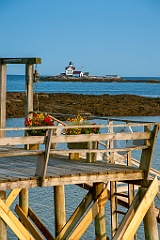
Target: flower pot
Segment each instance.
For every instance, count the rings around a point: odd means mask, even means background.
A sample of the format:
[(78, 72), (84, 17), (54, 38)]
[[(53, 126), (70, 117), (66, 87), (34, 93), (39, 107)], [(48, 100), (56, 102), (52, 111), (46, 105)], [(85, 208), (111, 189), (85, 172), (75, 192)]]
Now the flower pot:
[[(88, 143), (86, 142), (80, 142), (76, 143), (68, 143), (68, 148), (71, 149), (87, 149), (88, 147)], [(77, 160), (82, 158), (82, 157), (81, 153), (77, 153), (79, 152), (75, 153), (69, 153), (69, 159), (72, 160)]]
[(68, 143), (68, 148), (71, 149), (87, 149), (88, 147), (88, 143), (86, 142), (77, 142), (73, 143)]
[[(71, 149), (96, 149), (97, 147), (97, 142), (79, 142), (77, 143), (68, 143), (68, 148)], [(86, 156), (86, 162), (92, 162), (96, 161), (97, 155), (96, 153), (87, 153)], [(82, 158), (82, 157), (81, 153), (77, 153), (79, 152), (75, 153), (69, 153), (69, 159), (72, 160), (78, 160)]]
[(29, 144), (29, 150), (39, 150), (39, 144)]
[(46, 135), (47, 129), (43, 129), (41, 130), (28, 130), (26, 131), (29, 136), (45, 136)]

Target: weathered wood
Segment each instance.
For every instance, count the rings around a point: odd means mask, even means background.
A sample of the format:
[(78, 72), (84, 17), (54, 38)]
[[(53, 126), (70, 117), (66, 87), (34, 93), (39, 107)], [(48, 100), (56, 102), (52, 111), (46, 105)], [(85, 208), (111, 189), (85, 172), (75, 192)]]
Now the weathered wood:
[(136, 196), (128, 211), (122, 221), (113, 239), (113, 240), (117, 240), (124, 239), (122, 240), (132, 239), (136, 232), (140, 224), (151, 205), (154, 200), (154, 198), (158, 191), (158, 185), (157, 178), (155, 177), (148, 189), (140, 202), (139, 197), (139, 192)]
[[(0, 157), (15, 156), (39, 155), (44, 154), (44, 150), (29, 150), (17, 148), (11, 148), (10, 150), (8, 146), (7, 150), (2, 148), (0, 148)], [(92, 149), (88, 150), (82, 149), (84, 150), (78, 150), (79, 153), (100, 153), (113, 152), (117, 151), (118, 152), (128, 151), (135, 150), (145, 149), (149, 147), (145, 146), (140, 146), (136, 147), (132, 146), (134, 147), (124, 148), (106, 149), (102, 149), (96, 150)], [(57, 149), (55, 150), (51, 149), (50, 152), (52, 154), (69, 154), (70, 152), (75, 153), (77, 152), (77, 150), (62, 150)], [(26, 140), (25, 143), (29, 143), (30, 141), (28, 140)], [(34, 142), (34, 138), (32, 141), (33, 142)], [(41, 143), (40, 141), (37, 143)], [(23, 143), (24, 145), (24, 142)]]
[(36, 173), (36, 175), (41, 177), (41, 186), (43, 186), (43, 183), (46, 176), (47, 169), (49, 157), (51, 144), (51, 138), (53, 130), (51, 128), (48, 132), (47, 140), (45, 146), (45, 150), (44, 157), (40, 158), (38, 158), (36, 170), (35, 175)]
[[(3, 240), (7, 240), (7, 231), (6, 224), (3, 220), (3, 219), (0, 218), (0, 239)], [(6, 195), (5, 191), (0, 191), (0, 199), (5, 202), (6, 202)]]
[[(150, 148), (146, 149), (144, 149), (143, 148), (141, 157), (140, 162), (140, 167), (138, 168), (143, 169), (145, 175), (144, 178), (147, 179), (149, 178), (150, 169), (152, 162), (152, 158), (154, 150), (156, 138), (158, 133), (159, 127), (158, 125), (155, 125), (153, 130), (152, 132), (152, 136), (150, 140), (150, 146), (151, 144)], [(150, 130), (150, 128), (149, 127), (145, 127), (146, 132), (149, 132)]]
[[(112, 238), (114, 236), (118, 226), (118, 221), (117, 204), (118, 204), (117, 195), (115, 194), (117, 191), (117, 182), (115, 181), (111, 181), (110, 184), (110, 201), (111, 223), (111, 234)], [(115, 152), (110, 151), (109, 153), (110, 155), (110, 161), (112, 164), (115, 163)], [(113, 134), (113, 121), (110, 121), (109, 124), (110, 125), (109, 130), (109, 134)], [(112, 138), (109, 142), (109, 149), (114, 149), (114, 142)]]
[[(129, 204), (128, 208), (132, 203), (134, 198), (134, 185), (133, 184), (129, 184), (128, 182), (128, 197), (127, 195), (128, 199), (128, 206)], [(130, 166), (132, 165), (132, 154), (130, 150), (127, 154), (127, 165)], [(132, 239), (132, 240), (136, 240), (137, 239), (136, 236), (136, 234)]]
[[(95, 162), (97, 159), (97, 153), (89, 152), (87, 152), (86, 157), (86, 162), (88, 163)], [(87, 146), (88, 144), (88, 149), (97, 149), (98, 147), (98, 142), (88, 142)]]
[(35, 239), (42, 240), (44, 239), (41, 235), (37, 230), (33, 224), (26, 216), (26, 215), (18, 205), (16, 205), (15, 210), (16, 213), (23, 224), (26, 228), (27, 229), (28, 229), (31, 234), (32, 234)]
[(17, 189), (13, 189), (9, 194), (7, 197), (6, 202), (6, 204), (9, 208), (13, 202), (16, 198), (20, 192), (21, 190), (21, 188), (15, 188)]
[(28, 197), (29, 192), (28, 194), (28, 188), (24, 188), (22, 189), (21, 190), (19, 196), (19, 205), (22, 210), (27, 217), (28, 215), (28, 201), (29, 195)]
[[(105, 205), (109, 198), (108, 192), (105, 188), (101, 193), (98, 198), (94, 203), (90, 209), (88, 211), (84, 217), (76, 228), (73, 232), (68, 239), (69, 240), (76, 239), (80, 239), (80, 238), (89, 226), (93, 220), (99, 212), (99, 208), (100, 208)], [(106, 239), (106, 236), (100, 239)]]
[[(0, 64), (0, 127), (5, 128), (6, 126), (6, 65), (4, 64)], [(5, 135), (5, 131), (0, 131), (0, 137), (4, 137)]]
[(25, 117), (28, 117), (30, 111), (33, 111), (33, 75), (34, 65), (29, 63), (27, 64), (26, 65), (26, 71), (25, 75), (26, 79), (25, 80)]
[[(132, 167), (123, 166), (119, 165), (109, 165), (98, 163), (92, 163), (88, 164), (88, 163), (84, 164), (84, 163), (79, 164), (75, 162), (69, 165), (66, 159), (58, 161), (58, 158), (50, 161), (50, 165), (48, 169), (49, 174), (44, 181), (44, 186), (55, 186), (63, 184), (77, 184), (95, 182), (118, 181), (143, 179), (143, 171)], [(15, 172), (11, 171), (12, 175), (7, 177), (8, 181), (3, 179), (2, 174), (0, 177), (0, 190), (8, 189), (21, 188), (31, 188), (40, 186), (40, 178), (35, 176), (35, 168), (36, 164), (35, 162), (33, 170), (30, 166), (25, 165), (25, 170), (22, 164), (22, 171), (25, 171), (25, 177), (21, 177), (20, 169), (15, 170)], [(6, 169), (6, 174), (8, 171)], [(57, 163), (59, 163), (58, 165), (57, 167)]]
[(38, 228), (43, 235), (44, 235), (47, 240), (53, 240), (55, 239), (45, 226), (41, 221), (30, 207), (29, 207), (28, 211), (28, 215), (34, 223)]
[(80, 239), (80, 238), (89, 226), (96, 216), (98, 214), (99, 210), (98, 204), (98, 200), (97, 199), (91, 208), (87, 213), (83, 219), (68, 239), (69, 240), (71, 240)]
[[(62, 131), (62, 130), (61, 126), (66, 125), (60, 121), (52, 116), (49, 115), (51, 118), (52, 119), (57, 121), (57, 128), (55, 129), (53, 129), (53, 134), (51, 135), (57, 136), (61, 135)], [(51, 143), (51, 149), (55, 149), (57, 147), (58, 143)]]
[(148, 132), (135, 132), (131, 133), (119, 133), (101, 134), (82, 134), (76, 135), (76, 137), (75, 139), (75, 135), (71, 135), (53, 136), (52, 138), (52, 142), (91, 142), (103, 140), (105, 141), (118, 140), (129, 140), (146, 139), (150, 139), (150, 135), (152, 135)]
[[(156, 218), (156, 214), (154, 202), (152, 202), (152, 203), (146, 214), (143, 219), (144, 225), (145, 239), (150, 240), (159, 240), (158, 231), (157, 221)], [(143, 199), (143, 197), (145, 194), (147, 190), (146, 188), (141, 187), (139, 191), (140, 195), (140, 198)]]
[(92, 189), (90, 189), (90, 191), (88, 193), (79, 205), (71, 216), (68, 220), (66, 224), (62, 230), (56, 238), (56, 240), (61, 239), (61, 240), (65, 240), (76, 225), (85, 212), (87, 210), (93, 199), (92, 193)]
[(118, 207), (118, 202), (117, 195), (115, 194), (117, 191), (117, 182), (113, 182), (115, 181), (111, 182), (110, 183), (110, 190), (111, 206), (111, 225), (112, 237), (114, 236), (117, 230), (118, 226), (118, 211), (117, 213)]
[[(133, 237), (137, 230), (141, 222), (149, 208), (154, 200), (154, 198), (156, 195), (158, 191), (158, 184), (156, 176), (148, 189), (145, 194), (139, 205), (137, 210), (132, 220), (124, 234), (122, 239), (126, 240), (130, 237), (132, 236)], [(157, 238), (157, 232), (155, 233), (154, 231), (154, 239), (157, 240), (160, 238)], [(153, 235), (153, 232), (152, 233)]]
[[(150, 139), (150, 133), (137, 132), (135, 133), (129, 133), (121, 134), (123, 133), (109, 134), (85, 134), (75, 135), (66, 135), (52, 136), (51, 141), (53, 143), (57, 143), (76, 142), (88, 142), (93, 141), (91, 142), (98, 141), (103, 140), (103, 141), (122, 140), (129, 140), (142, 138), (145, 139)], [(24, 144), (28, 143), (33, 144), (40, 143), (44, 143), (45, 136), (28, 136), (26, 137), (9, 137), (1, 139), (0, 140), (0, 144), (1, 146), (10, 145)], [(150, 146), (150, 144), (147, 144), (145, 145)]]
[[(130, 206), (134, 198), (134, 185), (132, 184), (128, 184), (128, 202)], [(127, 154), (127, 165), (130, 166), (132, 165), (132, 159), (131, 152), (130, 150)]]
[(113, 240), (121, 240), (124, 233), (129, 225), (139, 204), (139, 194), (137, 194), (132, 203), (127, 213), (126, 214), (123, 218), (120, 224), (116, 233), (113, 238)]
[[(105, 217), (104, 210), (104, 205), (109, 196), (102, 194), (103, 184), (110, 182), (125, 181), (131, 184), (137, 181), (138, 185), (143, 184), (144, 175), (150, 167), (157, 129), (155, 124), (154, 132), (146, 131), (147, 132), (116, 133), (79, 135), (75, 136), (69, 135), (52, 136), (49, 134), (57, 128), (48, 127), (49, 137), (45, 136), (39, 137), (35, 136), (0, 138), (0, 156), (7, 156), (7, 154), (14, 154), (13, 158), (9, 157), (5, 159), (1, 157), (0, 166), (1, 171), (0, 180), (0, 190), (9, 189), (21, 188), (26, 191), (24, 188), (30, 188), (42, 186), (42, 181), (44, 186), (54, 186), (55, 192), (55, 207), (56, 239), (73, 239), (80, 238), (94, 218), (96, 223), (96, 239), (106, 239), (106, 221), (101, 220)], [(104, 142), (109, 141), (113, 143), (116, 140), (136, 140), (136, 144), (128, 147), (116, 148), (111, 143), (108, 149), (81, 149), (81, 153), (87, 153), (110, 152), (111, 158), (113, 164), (109, 164), (97, 162), (87, 164), (84, 159), (78, 161), (69, 161), (65, 155), (70, 152), (74, 153), (78, 150), (55, 150), (50, 150), (50, 144), (78, 142), (93, 142), (99, 140)], [(111, 192), (112, 197), (111, 202), (114, 198), (115, 204), (112, 210), (113, 233), (119, 237), (115, 240), (128, 236), (132, 238), (135, 232), (133, 226), (140, 222), (139, 216), (149, 209), (144, 209), (145, 202), (138, 209), (139, 201), (136, 197), (132, 204), (133, 197), (132, 193), (133, 189), (130, 187), (128, 193), (129, 197), (129, 201), (125, 202), (125, 206), (131, 205), (119, 228), (117, 222), (117, 214), (123, 213), (117, 209), (118, 197), (124, 197), (124, 194), (119, 194), (113, 186)], [(89, 202), (85, 199), (74, 213), (66, 224), (65, 215), (64, 186), (70, 184), (85, 184), (94, 184), (96, 202), (85, 215), (86, 207)], [(152, 151), (146, 152), (141, 159), (143, 163), (140, 164), (141, 169), (129, 166), (119, 165), (114, 164), (115, 158), (114, 152), (138, 150), (152, 148)], [(19, 150), (15, 149), (10, 151), (8, 146), (23, 144), (37, 144), (45, 144), (45, 150)], [(35, 177), (36, 159), (31, 156), (36, 153), (40, 157), (44, 157), (44, 159), (38, 160), (38, 166), (36, 172), (40, 173)], [(29, 225), (27, 218), (28, 212), (28, 204), (24, 204), (24, 221)], [(15, 198), (16, 192), (12, 192), (8, 200), (8, 205), (12, 204)], [(146, 153), (150, 153), (147, 159), (147, 166), (145, 169), (145, 161)], [(131, 164), (131, 155), (128, 151), (128, 159), (129, 165)], [(7, 222), (8, 225), (15, 226), (9, 222), (13, 220), (11, 216)], [(144, 145), (138, 145), (137, 139), (142, 141)], [(28, 199), (27, 194), (24, 198), (23, 204)], [(21, 156), (28, 153), (28, 157), (23, 157), (23, 162)], [(146, 197), (153, 200), (154, 196), (150, 195)], [(139, 215), (134, 219), (134, 212), (135, 216), (139, 210)], [(2, 216), (7, 219), (4, 210)], [(82, 221), (77, 225), (80, 219), (82, 216)], [(16, 154), (22, 155), (16, 158)], [(18, 214), (21, 215), (18, 206)], [(21, 233), (17, 230), (16, 235)], [(156, 194), (153, 187), (152, 192)], [(64, 155), (55, 155), (60, 153)], [(50, 162), (48, 160), (50, 154)], [(130, 227), (130, 232), (127, 231)], [(146, 186), (145, 184), (141, 186)]]
[(65, 225), (66, 224), (66, 220), (65, 203), (65, 192), (64, 185), (59, 185), (61, 186), (55, 186), (54, 189), (54, 204), (55, 208), (54, 206), (55, 212), (54, 210), (55, 216), (55, 231), (57, 237), (58, 235), (61, 231)]
[[(95, 173), (91, 174), (82, 174), (78, 173), (75, 175), (67, 175), (69, 174), (62, 176), (58, 175), (56, 176), (46, 177), (44, 181), (43, 186), (58, 186), (61, 184), (80, 184), (86, 182), (86, 183), (95, 182), (104, 182), (112, 180), (119, 181), (129, 180), (138, 179), (142, 179), (143, 177), (143, 172), (139, 170), (135, 171), (129, 171), (125, 172), (120, 169), (117, 173), (117, 169), (115, 169), (115, 172), (111, 172), (100, 174), (100, 172), (96, 174)], [(17, 179), (18, 174), (16, 178), (12, 177), (12, 181), (6, 181), (6, 179), (0, 182), (0, 190), (8, 189), (21, 188), (32, 188), (41, 186), (40, 182), (40, 178), (38, 177), (29, 177), (21, 178)]]
[(0, 63), (3, 64), (41, 64), (41, 58), (0, 58)]
[(5, 203), (0, 199), (0, 216), (6, 223), (19, 239), (24, 240), (34, 240), (34, 239), (25, 228), (23, 225), (16, 217), (11, 211)]
[[(95, 218), (95, 236), (97, 240), (106, 240), (106, 219), (105, 208), (104, 203), (102, 204), (103, 203), (99, 204), (99, 210)], [(100, 202), (102, 197), (101, 195), (104, 190), (104, 189), (106, 186), (105, 187), (104, 183), (94, 183), (93, 186), (93, 196), (96, 201), (97, 197), (99, 200)]]

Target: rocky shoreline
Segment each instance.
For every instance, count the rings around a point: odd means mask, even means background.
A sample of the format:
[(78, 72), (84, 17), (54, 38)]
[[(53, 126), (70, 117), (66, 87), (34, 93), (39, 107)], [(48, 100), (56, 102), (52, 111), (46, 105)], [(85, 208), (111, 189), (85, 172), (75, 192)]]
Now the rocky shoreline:
[[(126, 116), (160, 116), (160, 98), (154, 98), (144, 97), (132, 95), (110, 95), (106, 94), (97, 96), (98, 95), (91, 95), (59, 93), (45, 94), (47, 93), (41, 93), (37, 94), (34, 94), (34, 111), (41, 111), (49, 113), (62, 114), (74, 114), (83, 113), (88, 115), (101, 116), (109, 116), (113, 117)], [(7, 101), (6, 112), (7, 118), (20, 118), (25, 116), (25, 93), (15, 92), (7, 92)]]
[[(128, 80), (124, 79), (120, 77), (107, 77), (93, 76), (89, 76), (77, 77), (58, 75), (60, 76), (41, 76), (39, 80), (42, 81), (46, 82), (49, 81), (62, 81), (75, 82), (124, 82), (137, 82), (137, 80), (130, 79)], [(138, 82), (156, 83), (160, 83), (160, 80), (150, 79), (145, 80), (145, 79), (143, 80), (138, 80)]]

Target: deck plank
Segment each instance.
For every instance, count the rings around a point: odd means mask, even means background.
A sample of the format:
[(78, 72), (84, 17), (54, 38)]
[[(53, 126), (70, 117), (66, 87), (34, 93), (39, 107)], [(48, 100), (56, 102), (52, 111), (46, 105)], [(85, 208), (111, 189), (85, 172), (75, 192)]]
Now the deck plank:
[[(108, 164), (104, 162), (86, 163), (85, 159), (79, 160), (69, 160), (67, 156), (55, 155), (50, 157), (48, 164), (47, 173), (44, 183), (44, 186), (55, 186), (63, 184), (78, 184), (90, 182), (100, 182), (124, 180), (143, 179), (143, 172), (137, 168), (133, 167), (129, 167), (124, 165), (114, 164)], [(40, 187), (40, 178), (35, 175), (36, 166), (37, 162), (37, 156), (16, 156), (10, 157), (0, 158), (0, 170), (1, 168), (0, 177), (0, 190), (13, 189), (17, 187), (25, 188), (30, 187)]]

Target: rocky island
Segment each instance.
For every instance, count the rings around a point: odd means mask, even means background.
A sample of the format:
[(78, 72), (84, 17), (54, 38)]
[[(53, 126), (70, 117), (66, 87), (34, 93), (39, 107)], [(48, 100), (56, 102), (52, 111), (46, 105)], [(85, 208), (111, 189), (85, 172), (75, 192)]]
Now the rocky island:
[[(137, 80), (129, 79), (127, 80), (121, 77), (115, 75), (111, 76), (88, 76), (78, 77), (62, 75), (57, 75), (59, 76), (41, 76), (39, 80), (42, 81), (46, 82), (49, 81), (60, 81), (77, 82), (137, 82), (137, 81)], [(157, 80), (150, 78), (152, 79), (146, 79), (148, 80), (143, 79), (139, 80), (138, 81), (139, 82), (146, 82), (147, 80), (147, 83), (160, 83), (160, 79), (158, 80), (157, 78)]]
[[(134, 95), (110, 95), (106, 94), (97, 96), (98, 95), (91, 95), (59, 93), (54, 93), (50, 94), (42, 93), (36, 94), (35, 92), (34, 97), (34, 111), (41, 111), (50, 113), (61, 114), (71, 114), (84, 113), (88, 115), (103, 116), (108, 116), (113, 117), (118, 116), (160, 116), (160, 97), (158, 98), (143, 97)], [(6, 110), (7, 118), (20, 118), (25, 116), (25, 93), (15, 92), (7, 92), (7, 103)]]

